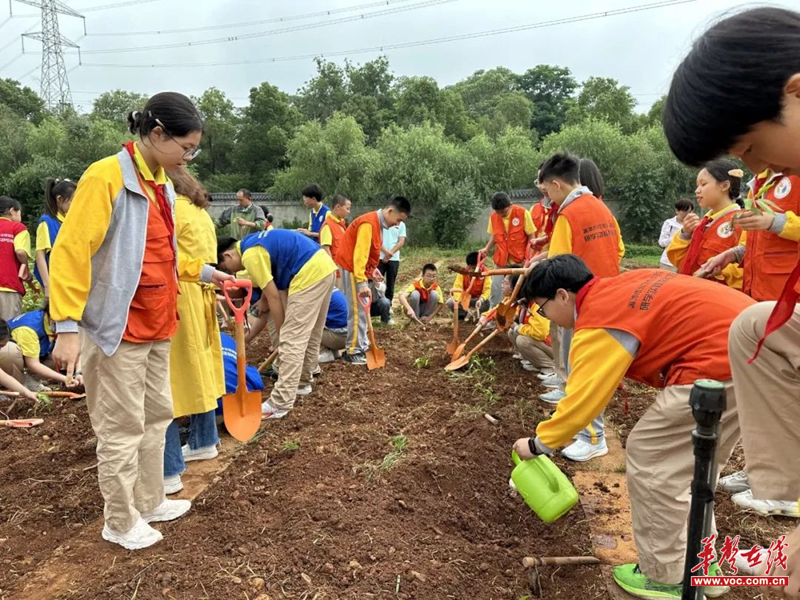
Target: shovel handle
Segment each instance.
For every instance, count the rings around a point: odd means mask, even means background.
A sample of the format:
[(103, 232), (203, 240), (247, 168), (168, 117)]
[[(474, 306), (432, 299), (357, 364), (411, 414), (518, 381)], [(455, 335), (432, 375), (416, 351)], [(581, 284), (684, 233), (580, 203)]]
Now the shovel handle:
[(363, 296), (359, 295), (357, 296), (359, 304), (360, 304), (367, 314), (369, 318), (372, 299), (371, 290), (369, 296)]
[(523, 557), (523, 567), (528, 568), (550, 565), (585, 565), (598, 564), (602, 561), (593, 556), (573, 556), (571, 557)]
[(481, 348), (484, 346), (500, 332), (497, 328), (485, 338), (472, 349), (467, 355), (468, 359)]
[(275, 361), (278, 356), (278, 350), (275, 350), (264, 360), (258, 368), (259, 374), (268, 367)]
[[(226, 280), (223, 284), (223, 293), (227, 303), (234, 315), (236, 323), (244, 323), (244, 319), (246, 312), (249, 307), (252, 294), (252, 281), (245, 279), (240, 279), (236, 280)], [(246, 289), (246, 295), (242, 303), (242, 306), (237, 308), (233, 303), (229, 293), (233, 289)]]

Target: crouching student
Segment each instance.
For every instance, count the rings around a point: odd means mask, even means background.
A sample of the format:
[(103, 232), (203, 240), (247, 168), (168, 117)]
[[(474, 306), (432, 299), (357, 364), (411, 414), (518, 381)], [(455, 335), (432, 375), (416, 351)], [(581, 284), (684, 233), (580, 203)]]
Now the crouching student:
[[(463, 275), (459, 273), (456, 277), (453, 285), (451, 297), (447, 299), (446, 306), (452, 312), (454, 308), (454, 304), (460, 302), (465, 292), (470, 296), (469, 308), (475, 308), (479, 317), (484, 308), (488, 308), (491, 290), (491, 278), (487, 277), (475, 277), (468, 275)], [(466, 265), (471, 270), (476, 270), (478, 263), (478, 252), (471, 252), (466, 257)], [(468, 312), (462, 307), (459, 308), (459, 318), (463, 320), (467, 316)], [(486, 271), (485, 267), (481, 267), (481, 271)]]
[(10, 320), (8, 324), (11, 331), (11, 337), (17, 348), (16, 352), (11, 348), (12, 359), (20, 370), (24, 367), (32, 376), (62, 384), (68, 387), (77, 387), (83, 384), (83, 380), (79, 362), (73, 380), (67, 386), (67, 378), (44, 363), (48, 360), (55, 345), (55, 334), (53, 325), (49, 315), (49, 306), (46, 300), (43, 308), (23, 314)]
[(347, 303), (345, 295), (338, 289), (334, 289), (332, 293), (322, 336), (319, 359), (320, 364), (330, 363), (340, 357), (346, 346), (347, 338)]
[(395, 325), (392, 315), (392, 302), (386, 295), (387, 285), (385, 281), (378, 281), (374, 280), (370, 282), (370, 288), (372, 295), (372, 301), (370, 309), (370, 317), (380, 317), (382, 324), (391, 326)]
[[(515, 351), (519, 356), (523, 369), (530, 372), (539, 373), (549, 373), (554, 369), (553, 350), (550, 339), (550, 322), (540, 312), (540, 307), (534, 302), (523, 302), (523, 306), (519, 310), (517, 321), (508, 332), (508, 336)], [(510, 295), (520, 276), (507, 276), (503, 295)]]
[[(579, 257), (561, 254), (536, 266), (523, 286), (523, 296), (535, 300), (544, 316), (564, 327), (575, 329), (570, 352), (571, 366), (565, 394), (552, 418), (537, 425), (536, 437), (519, 439), (513, 446), (522, 459), (551, 452), (570, 443), (575, 435), (603, 411), (625, 376), (659, 389), (654, 402), (633, 428), (627, 440), (627, 479), (631, 505), (634, 536), (640, 563), (618, 566), (614, 571), (614, 579), (629, 594), (650, 599), (655, 588), (663, 598), (680, 598), (686, 547), (686, 529), (694, 464), (692, 433), (696, 425), (688, 401), (695, 380), (711, 379), (723, 382), (727, 395), (727, 409), (722, 416), (717, 461), (722, 470), (739, 438), (739, 425), (726, 341), (729, 328), (736, 317), (755, 302), (740, 292), (705, 280), (654, 269), (635, 270), (610, 278), (596, 279)], [(716, 597), (727, 589), (706, 588), (706, 595)], [(722, 574), (716, 562), (710, 574)]]
[(19, 350), (16, 346), (10, 339), (10, 330), (6, 321), (0, 320), (0, 384), (3, 389), (20, 393), (22, 397), (33, 400), (37, 399), (36, 393), (26, 388), (24, 384), (25, 377), (20, 365), (22, 361), (18, 360)]
[(407, 287), (400, 296), (400, 302), (409, 318), (427, 323), (439, 312), (443, 304), (443, 296), (437, 282), (438, 273), (435, 265), (429, 263), (423, 266), (422, 275)]
[(318, 368), (320, 345), (331, 296), (335, 282), (336, 264), (317, 242), (295, 231), (278, 229), (251, 235), (239, 242), (227, 237), (218, 241), (219, 266), (230, 273), (246, 269), (254, 286), (263, 290), (257, 306), (261, 315), (269, 312), (277, 336), (279, 361), (278, 378), (269, 399), (262, 403), (262, 418), (283, 418), (293, 407), (297, 396), (306, 396), (312, 392), (312, 373)]
[(343, 281), (348, 304), (348, 339), (346, 352), (342, 358), (347, 362), (358, 365), (367, 365), (366, 352), (369, 347), (367, 319), (371, 318), (359, 303), (359, 298), (369, 298), (372, 294), (369, 283), (380, 261), (382, 246), (382, 230), (404, 222), (411, 214), (411, 203), (404, 197), (396, 196), (385, 208), (358, 216), (347, 228), (336, 255), (336, 262), (342, 269)]

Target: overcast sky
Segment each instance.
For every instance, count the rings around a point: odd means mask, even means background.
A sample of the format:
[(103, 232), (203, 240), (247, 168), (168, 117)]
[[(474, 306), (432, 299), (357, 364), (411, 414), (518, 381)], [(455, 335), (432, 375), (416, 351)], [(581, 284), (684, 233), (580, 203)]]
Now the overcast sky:
[[(77, 54), (65, 56), (74, 101), (82, 111), (89, 111), (93, 99), (103, 91), (119, 88), (150, 94), (167, 89), (198, 95), (212, 85), (224, 91), (238, 105), (246, 104), (249, 89), (266, 80), (288, 93), (295, 93), (315, 72), (312, 58), (274, 62), (195, 67), (191, 64), (227, 63), (348, 51), (384, 45), (425, 40), (581, 17), (589, 14), (654, 4), (655, 0), (384, 0), (383, 5), (373, 0), (66, 0), (66, 4), (85, 15), (87, 34), (84, 38), (81, 19), (60, 15), (61, 33), (81, 46), (83, 66), (78, 66)], [(422, 46), (351, 54), (349, 59), (361, 63), (385, 53), (396, 75), (428, 75), (447, 86), (478, 70), (504, 66), (518, 73), (541, 63), (568, 67), (579, 81), (591, 76), (613, 77), (631, 89), (643, 111), (666, 90), (672, 70), (698, 34), (717, 17), (732, 8), (759, 5), (732, 0), (693, 0), (680, 4), (497, 35)], [(41, 44), (27, 40), (25, 56), (17, 43), (0, 50), (0, 76), (21, 79), (24, 84), (39, 90)], [(38, 18), (17, 16), (36, 14), (36, 8), (14, 1), (14, 18), (8, 19), (8, 7), (0, 8), (0, 48), (7, 45), (22, 32), (39, 30)], [(95, 53), (101, 50), (199, 42), (249, 35), (249, 39), (154, 50)], [(800, 0), (785, 0), (771, 4), (800, 9)], [(340, 12), (301, 19), (295, 17), (330, 10)], [(187, 32), (174, 30), (205, 27), (214, 29)], [(144, 67), (155, 64), (180, 65), (155, 69)], [(160, 35), (148, 33), (156, 30), (171, 31)], [(283, 22), (252, 23), (285, 18)], [(332, 60), (343, 62), (346, 56), (334, 56)]]

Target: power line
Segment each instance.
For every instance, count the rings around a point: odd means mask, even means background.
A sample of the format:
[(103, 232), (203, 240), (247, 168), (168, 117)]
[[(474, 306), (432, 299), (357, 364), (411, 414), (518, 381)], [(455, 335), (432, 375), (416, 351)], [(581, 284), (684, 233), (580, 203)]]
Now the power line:
[(381, 0), (381, 1), (311, 13), (298, 14), (255, 21), (248, 21), (228, 24), (166, 30), (155, 30), (132, 32), (128, 31), (118, 32), (107, 32), (88, 34), (92, 37), (113, 37), (159, 35), (168, 35), (197, 32), (230, 28), (255, 26), (279, 22), (286, 22), (336, 14), (387, 5), (409, 2), (413, 0)]
[(376, 52), (445, 43), (493, 36), (592, 20), (696, 2), (699, 0), (667, 0), (647, 4), (559, 19), (505, 28), (452, 36), (347, 50), (277, 57), (236, 61), (193, 63), (127, 64), (115, 63), (83, 63), (82, 67), (147, 69), (162, 68), (190, 68), (244, 65), (293, 61)]
[(146, 46), (92, 50), (83, 52), (83, 54), (104, 54), (123, 53), (191, 47), (248, 40), (285, 33), (300, 31), (355, 21), (405, 12), (458, 1), (459, 0), (425, 0), (412, 5), (357, 15), (353, 16), (278, 29), (269, 30), (247, 34), (213, 39), (205, 39), (189, 42), (183, 42)]
[(128, 0), (130, 1), (120, 2), (112, 4), (97, 6), (80, 9), (82, 13), (83, 12), (90, 12), (99, 11), (116, 8), (141, 4), (155, 2), (160, 0)]

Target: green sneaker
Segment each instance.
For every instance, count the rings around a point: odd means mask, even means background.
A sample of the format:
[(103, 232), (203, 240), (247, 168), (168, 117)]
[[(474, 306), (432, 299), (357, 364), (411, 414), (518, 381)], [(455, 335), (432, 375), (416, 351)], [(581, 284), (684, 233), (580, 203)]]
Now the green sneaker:
[[(627, 564), (616, 567), (613, 572), (615, 582), (630, 595), (644, 599), (681, 598), (682, 594), (682, 584), (665, 584), (653, 581), (648, 578), (640, 571), (638, 564)], [(717, 598), (731, 590), (728, 586), (705, 586), (704, 595), (709, 598)], [(708, 576), (720, 576), (724, 575), (718, 563), (714, 561), (709, 568)]]
[(653, 599), (675, 598), (680, 599), (682, 595), (682, 584), (665, 584), (652, 581), (640, 571), (638, 564), (626, 564), (614, 568), (613, 575), (616, 584), (630, 595), (648, 600)]

